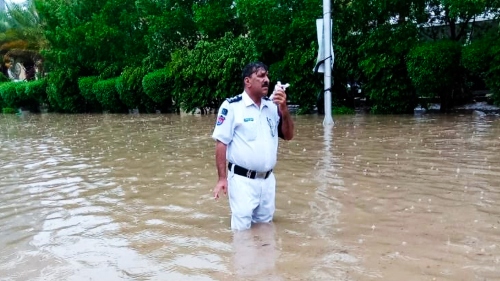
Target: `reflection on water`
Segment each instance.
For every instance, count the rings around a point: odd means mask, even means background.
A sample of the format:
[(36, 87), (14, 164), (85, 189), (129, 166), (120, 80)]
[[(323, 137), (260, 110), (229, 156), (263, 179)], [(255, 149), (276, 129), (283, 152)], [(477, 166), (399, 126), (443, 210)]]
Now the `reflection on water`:
[(233, 234), (229, 228), (230, 215), (227, 198), (215, 202), (210, 194), (216, 180), (213, 141), (210, 136), (215, 122), (212, 116), (142, 115), (44, 115), (0, 116), (0, 248), (0, 280), (367, 280), (500, 280), (499, 210), (500, 142), (500, 121), (496, 117), (471, 115), (421, 116), (338, 116), (334, 127), (323, 128), (321, 116), (296, 116), (296, 139), (281, 143), (277, 168), (277, 209), (274, 223), (261, 225), (249, 231)]
[(234, 272), (236, 276), (241, 278), (258, 276), (259, 275), (266, 274), (269, 280), (279, 280), (279, 274), (276, 273), (276, 262), (279, 255), (279, 250), (276, 245), (275, 228), (274, 223), (266, 223), (262, 224), (257, 224), (249, 230), (235, 232), (233, 236), (233, 244), (234, 254), (233, 258)]

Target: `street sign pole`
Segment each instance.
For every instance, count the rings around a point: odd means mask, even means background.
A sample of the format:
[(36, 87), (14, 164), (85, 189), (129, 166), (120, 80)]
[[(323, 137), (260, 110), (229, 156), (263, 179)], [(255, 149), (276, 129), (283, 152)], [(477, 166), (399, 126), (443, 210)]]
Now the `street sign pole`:
[(324, 103), (325, 117), (322, 125), (333, 125), (332, 109), (331, 86), (332, 69), (331, 66), (332, 58), (333, 54), (330, 53), (331, 47), (331, 8), (331, 0), (323, 0), (323, 17), (324, 51), (325, 58), (324, 65)]

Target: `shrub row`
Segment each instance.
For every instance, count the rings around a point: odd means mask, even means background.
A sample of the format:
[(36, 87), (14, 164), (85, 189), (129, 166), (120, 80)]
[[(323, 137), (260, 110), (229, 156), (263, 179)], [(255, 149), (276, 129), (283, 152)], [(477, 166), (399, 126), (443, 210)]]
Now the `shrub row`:
[(36, 80), (29, 82), (5, 82), (0, 84), (0, 106), (3, 108), (20, 108), (31, 111), (35, 112), (39, 110), (39, 105), (46, 103), (47, 99), (46, 86), (46, 80)]
[(158, 110), (165, 112), (172, 110), (172, 78), (168, 69), (160, 69), (146, 74), (143, 68), (126, 68), (119, 77), (101, 79), (97, 76), (82, 77), (74, 79), (67, 73), (61, 71), (49, 74), (48, 79), (35, 80), (28, 82), (0, 82), (0, 108), (22, 108), (36, 113), (41, 105), (47, 105), (52, 111), (69, 112), (97, 112), (108, 111), (114, 113), (123, 113), (136, 108), (143, 112), (154, 112)]

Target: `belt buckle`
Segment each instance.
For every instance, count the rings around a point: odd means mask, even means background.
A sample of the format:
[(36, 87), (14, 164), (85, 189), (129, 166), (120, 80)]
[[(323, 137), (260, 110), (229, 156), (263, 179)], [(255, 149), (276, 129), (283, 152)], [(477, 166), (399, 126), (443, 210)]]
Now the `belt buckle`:
[(259, 178), (265, 178), (265, 177), (267, 173), (268, 172), (256, 172), (256, 176), (254, 177)]
[(247, 171), (246, 176), (247, 178), (251, 178), (251, 175), (252, 171), (248, 170)]

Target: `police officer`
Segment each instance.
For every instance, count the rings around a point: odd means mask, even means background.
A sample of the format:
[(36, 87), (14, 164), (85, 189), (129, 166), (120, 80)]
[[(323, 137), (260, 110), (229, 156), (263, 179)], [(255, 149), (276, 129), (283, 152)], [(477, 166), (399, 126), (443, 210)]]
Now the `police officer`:
[(278, 137), (290, 141), (293, 137), (294, 126), (286, 102), (286, 92), (279, 87), (272, 100), (267, 97), (269, 89), (268, 67), (260, 62), (253, 62), (244, 67), (242, 74), (244, 89), (243, 93), (228, 99), (222, 103), (219, 109), (216, 124), (212, 136), (216, 141), (216, 148), (215, 155), (218, 174), (218, 181), (214, 190), (214, 198), (219, 198), (220, 191), (229, 193), (229, 202), (231, 210), (231, 229), (236, 230), (250, 229), (252, 223), (266, 223), (272, 221), (275, 209), (275, 190), (276, 182), (273, 172), (277, 159)]

